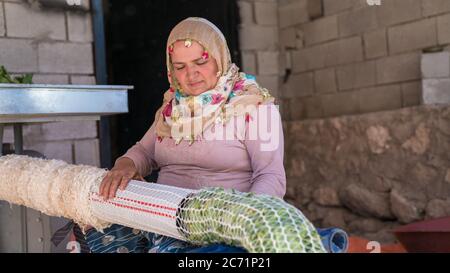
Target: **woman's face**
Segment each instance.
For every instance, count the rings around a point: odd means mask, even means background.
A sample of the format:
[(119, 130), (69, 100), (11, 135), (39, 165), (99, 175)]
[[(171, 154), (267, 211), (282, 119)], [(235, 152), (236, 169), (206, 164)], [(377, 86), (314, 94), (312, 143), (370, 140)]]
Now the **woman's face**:
[(173, 45), (173, 51), (171, 54), (171, 60), (174, 71), (174, 75), (183, 90), (184, 93), (195, 96), (200, 94), (215, 87), (218, 80), (217, 74), (218, 70), (218, 67), (215, 59), (211, 55), (204, 59), (204, 49), (199, 43), (192, 41), (191, 46), (186, 47), (184, 41), (180, 40), (175, 42)]

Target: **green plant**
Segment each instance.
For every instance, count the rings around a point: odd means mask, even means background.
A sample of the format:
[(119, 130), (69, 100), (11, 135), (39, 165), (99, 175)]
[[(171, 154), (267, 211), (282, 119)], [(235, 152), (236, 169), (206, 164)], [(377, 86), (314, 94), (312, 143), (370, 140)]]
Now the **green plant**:
[(31, 74), (27, 74), (20, 76), (16, 76), (14, 77), (10, 75), (4, 66), (0, 66), (0, 83), (4, 83), (23, 84), (32, 84), (32, 79), (33, 75)]

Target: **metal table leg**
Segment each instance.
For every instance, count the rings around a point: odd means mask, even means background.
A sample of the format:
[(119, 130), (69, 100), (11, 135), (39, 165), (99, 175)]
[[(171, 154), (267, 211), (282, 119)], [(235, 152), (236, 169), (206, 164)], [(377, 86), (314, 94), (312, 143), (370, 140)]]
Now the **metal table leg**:
[[(27, 219), (27, 208), (24, 206), (20, 206), (21, 224), (22, 238), (21, 243), (22, 249), (22, 253), (24, 253), (28, 252), (28, 240)], [(14, 146), (15, 154), (23, 154), (23, 131), (22, 124), (18, 123), (16, 125), (16, 122), (13, 126), (14, 130)]]
[(4, 155), (3, 154), (3, 141), (4, 129), (4, 125), (2, 124), (0, 124), (0, 156)]
[(14, 124), (14, 142), (15, 154), (23, 154), (23, 137), (22, 124)]

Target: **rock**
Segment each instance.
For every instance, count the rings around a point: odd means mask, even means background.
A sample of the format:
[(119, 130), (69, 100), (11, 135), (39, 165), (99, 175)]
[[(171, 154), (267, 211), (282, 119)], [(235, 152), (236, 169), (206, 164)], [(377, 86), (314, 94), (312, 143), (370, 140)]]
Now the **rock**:
[[(415, 180), (423, 186), (426, 186), (432, 184), (435, 180), (436, 182), (439, 175), (439, 174), (436, 169), (430, 166), (418, 162), (410, 172), (413, 176)], [(431, 188), (429, 192), (434, 192)]]
[(430, 129), (425, 127), (424, 123), (422, 123), (416, 128), (415, 133), (415, 135), (402, 144), (402, 148), (408, 149), (412, 151), (414, 153), (418, 155), (422, 155), (426, 152), (428, 148), (430, 143), (430, 139), (429, 135), (430, 133)]
[(381, 244), (392, 244), (397, 242), (397, 240), (391, 228), (386, 228), (374, 233), (365, 233), (364, 232), (363, 237), (369, 240), (378, 242)]
[(402, 122), (404, 123), (395, 124), (395, 126), (391, 127), (392, 131), (392, 134), (393, 138), (394, 138), (401, 143), (406, 140), (414, 133), (414, 126), (409, 122)]
[(361, 232), (376, 232), (380, 230), (384, 227), (384, 223), (380, 220), (373, 218), (360, 218), (353, 221), (349, 224), (348, 223), (349, 231), (354, 232), (354, 231)]
[(286, 199), (288, 199), (295, 200), (297, 195), (297, 187), (296, 189), (295, 185), (288, 185), (286, 188), (285, 200)]
[(343, 209), (329, 209), (327, 213), (322, 222), (323, 227), (327, 228), (328, 227), (338, 227), (345, 230), (346, 229), (346, 225), (344, 213)]
[(395, 217), (397, 217), (398, 221), (405, 224), (413, 222), (421, 219), (421, 214), (418, 208), (404, 197), (397, 192), (397, 190), (392, 190), (390, 196), (391, 210)]
[(305, 164), (303, 160), (299, 159), (294, 157), (294, 158), (291, 159), (291, 165), (288, 171), (288, 176), (291, 177), (301, 177), (306, 171)]
[(450, 183), (450, 167), (448, 170), (447, 168), (446, 176), (445, 177), (445, 181), (448, 183)]
[(372, 216), (377, 218), (386, 219), (395, 219), (395, 218), (390, 209), (390, 205), (389, 194), (383, 193), (378, 193), (372, 192), (355, 184), (351, 184), (344, 189), (340, 194), (340, 198), (342, 203), (347, 207), (357, 213), (363, 216)]
[(313, 189), (312, 186), (311, 186), (306, 183), (300, 184), (305, 181), (298, 181), (297, 183), (295, 192), (296, 196), (295, 195), (296, 203), (300, 206), (304, 206), (311, 202), (312, 198), (312, 193)]
[(430, 201), (429, 201), (426, 207), (426, 219), (431, 219), (443, 217), (450, 216), (450, 200), (434, 199)]
[(314, 201), (320, 205), (325, 206), (339, 206), (342, 204), (341, 203), (338, 196), (336, 190), (330, 187), (322, 187), (314, 191), (313, 196)]
[(381, 175), (377, 175), (370, 173), (369, 173), (364, 176), (364, 181), (366, 181), (367, 187), (371, 189), (378, 192), (389, 192), (392, 188), (393, 184), (391, 179), (388, 178)]
[(328, 208), (320, 206), (314, 203), (310, 203), (307, 207), (307, 211), (311, 221), (313, 221), (322, 220), (328, 213)]
[(376, 125), (377, 126), (373, 126), (369, 127), (366, 131), (366, 133), (368, 140), (368, 144), (371, 151), (376, 154), (380, 154), (384, 152), (385, 150), (389, 148), (389, 146), (387, 143), (391, 138), (388, 129), (382, 126)]

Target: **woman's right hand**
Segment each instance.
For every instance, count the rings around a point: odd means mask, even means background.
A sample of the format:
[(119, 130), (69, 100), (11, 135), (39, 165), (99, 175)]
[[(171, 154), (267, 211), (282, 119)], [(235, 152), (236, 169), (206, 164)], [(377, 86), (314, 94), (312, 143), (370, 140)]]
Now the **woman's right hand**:
[(105, 200), (112, 198), (114, 198), (118, 189), (124, 190), (131, 179), (145, 181), (138, 171), (134, 163), (131, 159), (125, 157), (118, 160), (114, 166), (106, 175), (103, 179), (100, 186), (99, 193)]

